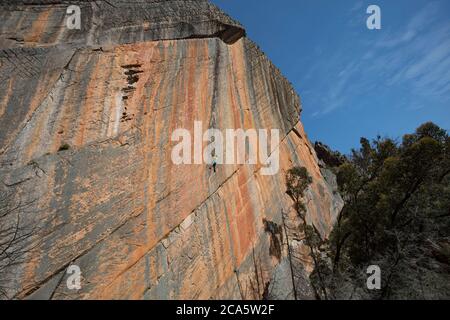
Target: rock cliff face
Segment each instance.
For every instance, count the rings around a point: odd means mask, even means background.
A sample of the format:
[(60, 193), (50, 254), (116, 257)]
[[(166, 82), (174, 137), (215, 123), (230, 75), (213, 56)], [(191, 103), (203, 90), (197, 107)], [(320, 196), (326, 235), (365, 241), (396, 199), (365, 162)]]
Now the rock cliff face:
[[(255, 44), (246, 38), (242, 27), (207, 1), (165, 1), (135, 0), (83, 1), (24, 0), (1, 2), (0, 14), (0, 190), (5, 208), (10, 208), (6, 224), (17, 223), (24, 232), (20, 262), (3, 270), (0, 276), (8, 298), (79, 299), (121, 299), (250, 298), (255, 265), (259, 266), (259, 277), (270, 285), (272, 296), (280, 298), (290, 297), (290, 278), (281, 223), (281, 211), (290, 212), (291, 200), (285, 195), (284, 172), (294, 165), (304, 165), (314, 179), (308, 194), (308, 219), (326, 236), (341, 205), (340, 197), (335, 194), (332, 181), (326, 181), (320, 170), (316, 155), (299, 122), (300, 102), (292, 87)], [(220, 165), (216, 174), (205, 165), (174, 165), (171, 160), (171, 134), (177, 128), (193, 128), (194, 121), (200, 121), (212, 128), (253, 128), (280, 129), (280, 170), (277, 175), (263, 176), (258, 165)], [(74, 3), (81, 7), (81, 30), (71, 30), (66, 27), (66, 8)], [(82, 271), (81, 290), (69, 290), (66, 284), (70, 264), (78, 265)]]

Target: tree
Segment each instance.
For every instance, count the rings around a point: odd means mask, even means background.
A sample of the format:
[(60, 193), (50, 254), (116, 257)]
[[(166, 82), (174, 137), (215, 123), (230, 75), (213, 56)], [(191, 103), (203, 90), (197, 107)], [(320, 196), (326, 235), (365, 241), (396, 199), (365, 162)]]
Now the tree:
[(11, 276), (15, 268), (24, 263), (26, 254), (32, 250), (34, 246), (31, 238), (36, 234), (37, 228), (37, 224), (27, 222), (23, 217), (24, 212), (29, 209), (34, 201), (30, 201), (24, 202), (15, 194), (13, 190), (5, 189), (0, 189), (0, 299), (6, 299), (10, 298), (9, 291), (9, 284), (11, 280)]
[[(378, 137), (372, 141), (362, 138), (360, 148), (352, 151), (343, 164), (333, 169), (336, 174), (340, 192), (345, 202), (331, 235), (328, 251), (332, 259), (332, 272), (329, 291), (339, 298), (346, 298), (356, 293), (359, 298), (426, 298), (430, 297), (449, 298), (450, 224), (450, 144), (447, 132), (430, 122), (422, 125), (413, 133), (404, 135), (401, 144), (391, 139)], [(365, 268), (372, 264), (380, 265), (383, 274), (382, 291), (368, 291), (365, 287)], [(352, 288), (344, 292), (338, 292), (339, 288)]]
[(238, 269), (234, 270), (240, 295), (242, 300), (248, 300), (246, 299), (257, 300), (268, 300), (272, 298), (272, 290), (276, 281), (273, 279), (269, 279), (268, 276), (269, 272), (263, 268), (264, 263), (263, 262), (262, 252), (266, 250), (263, 248), (256, 253), (255, 251), (255, 247), (253, 247), (252, 252), (252, 267), (249, 273), (242, 280), (240, 273)]
[[(328, 299), (328, 295), (325, 283), (324, 271), (326, 273), (327, 265), (324, 261), (320, 248), (324, 243), (320, 234), (313, 224), (308, 224), (306, 218), (307, 209), (303, 199), (304, 199), (305, 193), (312, 181), (312, 180), (305, 167), (292, 167), (286, 174), (286, 193), (290, 196), (293, 201), (293, 207), (297, 215), (301, 222), (299, 231), (303, 234), (303, 242), (309, 249), (309, 253), (314, 265), (314, 270), (310, 277), (311, 279), (317, 278), (317, 280), (310, 281), (316, 297), (317, 299)], [(295, 280), (293, 279), (294, 289), (295, 287)], [(291, 271), (293, 263), (291, 259)]]

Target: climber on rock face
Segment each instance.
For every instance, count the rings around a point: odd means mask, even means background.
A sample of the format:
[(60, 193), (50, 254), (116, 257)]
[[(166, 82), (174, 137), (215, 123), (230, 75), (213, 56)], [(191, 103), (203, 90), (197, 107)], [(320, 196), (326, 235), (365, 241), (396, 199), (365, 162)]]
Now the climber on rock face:
[(217, 155), (214, 155), (212, 159), (212, 167), (214, 171), (215, 174), (216, 171), (217, 159)]

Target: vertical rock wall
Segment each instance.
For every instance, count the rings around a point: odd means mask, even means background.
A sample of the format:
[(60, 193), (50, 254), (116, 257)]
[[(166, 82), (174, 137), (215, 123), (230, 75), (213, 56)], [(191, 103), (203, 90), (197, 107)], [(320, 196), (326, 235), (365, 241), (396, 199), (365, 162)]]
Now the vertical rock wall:
[[(0, 282), (9, 283), (8, 296), (16, 298), (75, 299), (174, 299), (241, 298), (249, 297), (255, 262), (261, 266), (261, 277), (271, 284), (273, 295), (280, 298), (289, 297), (289, 281), (284, 240), (278, 229), (267, 226), (281, 226), (281, 211), (290, 212), (291, 203), (285, 192), (284, 172), (294, 165), (306, 166), (313, 180), (308, 196), (308, 219), (326, 236), (341, 205), (340, 199), (321, 173), (316, 155), (299, 122), (300, 101), (290, 84), (255, 45), (246, 38), (242, 27), (206, 1), (82, 1), (82, 30), (68, 30), (65, 26), (66, 1), (23, 1), (6, 1), (0, 5), (0, 191), (16, 209), (11, 216), (19, 216), (24, 227), (35, 226), (27, 239), (27, 249), (20, 264), (0, 275)], [(171, 133), (178, 128), (193, 129), (194, 121), (202, 121), (205, 131), (209, 127), (218, 129), (249, 128), (280, 129), (280, 170), (277, 175), (265, 176), (258, 165), (220, 165), (216, 174), (205, 165), (174, 165), (171, 160)], [(82, 289), (68, 290), (66, 269), (71, 264), (79, 265), (82, 271)]]

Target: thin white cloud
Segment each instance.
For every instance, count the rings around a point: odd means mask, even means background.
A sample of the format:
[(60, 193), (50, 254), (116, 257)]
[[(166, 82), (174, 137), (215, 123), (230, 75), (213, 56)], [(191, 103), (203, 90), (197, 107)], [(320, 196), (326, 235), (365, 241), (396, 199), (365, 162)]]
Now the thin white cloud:
[(438, 2), (434, 1), (435, 2), (430, 2), (411, 19), (407, 26), (408, 31), (409, 30), (414, 30), (418, 31), (421, 30), (428, 25), (429, 25), (430, 21), (431, 21), (435, 20), (439, 12), (440, 8), (440, 6)]
[(381, 48), (390, 48), (397, 47), (397, 46), (411, 41), (416, 35), (416, 31), (414, 30), (406, 30), (403, 34), (399, 34), (395, 36), (387, 36), (380, 40), (374, 45)]
[[(360, 43), (359, 49), (367, 51), (355, 60), (351, 46), (341, 48), (336, 52), (325, 57), (318, 63), (312, 65), (310, 70), (314, 70), (314, 74), (319, 73), (324, 80), (320, 94), (314, 97), (317, 104), (320, 108), (312, 113), (313, 117), (321, 116), (346, 106), (354, 99), (372, 94), (379, 88), (384, 95), (388, 87), (395, 91), (410, 92), (410, 96), (405, 96), (406, 102), (404, 108), (410, 110), (417, 110), (425, 107), (424, 101), (431, 99), (450, 102), (450, 20), (444, 21), (438, 19), (440, 10), (439, 3), (433, 2), (428, 4), (411, 18), (401, 29), (394, 33), (385, 31), (386, 35), (374, 43), (368, 42), (364, 38)], [(416, 102), (414, 98), (419, 98), (420, 102)]]
[(394, 48), (401, 45), (411, 42), (421, 31), (435, 21), (438, 15), (439, 11), (439, 4), (436, 2), (430, 2), (421, 10), (417, 14), (412, 17), (408, 23), (405, 28), (393, 34), (389, 32), (376, 43), (375, 42), (375, 46), (385, 48)]
[(421, 33), (414, 42), (397, 49), (394, 53), (397, 60), (404, 59), (400, 62), (397, 62), (397, 68), (388, 81), (388, 85), (407, 85), (415, 92), (422, 95), (437, 98), (444, 101), (450, 99), (448, 88), (450, 81), (450, 22), (440, 26), (434, 26), (430, 31)]
[(363, 1), (356, 1), (354, 5), (351, 7), (350, 12), (351, 13), (353, 13), (359, 10), (363, 7)]

